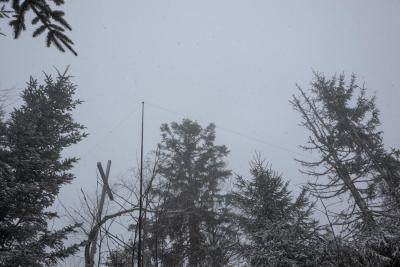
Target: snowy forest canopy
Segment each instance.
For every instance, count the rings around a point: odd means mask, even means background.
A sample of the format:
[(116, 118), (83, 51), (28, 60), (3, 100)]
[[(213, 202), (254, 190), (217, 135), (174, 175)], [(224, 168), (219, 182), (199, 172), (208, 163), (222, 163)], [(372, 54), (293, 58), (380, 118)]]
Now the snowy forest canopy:
[[(301, 172), (310, 178), (297, 194), (289, 191), (289, 181), (273, 168), (273, 162), (266, 162), (260, 153), (249, 159), (249, 174), (245, 176), (236, 175), (227, 164), (229, 148), (215, 143), (216, 129), (215, 124), (203, 125), (189, 119), (162, 125), (160, 141), (152, 156), (147, 158), (144, 168), (143, 221), (143, 266), (398, 266), (400, 262), (400, 213), (400, 151), (385, 146), (380, 127), (379, 110), (365, 88), (359, 86), (354, 75), (347, 79), (342, 75), (329, 78), (316, 72), (308, 91), (297, 85), (298, 93), (289, 100), (309, 136), (301, 146), (311, 157), (297, 159), (302, 165)], [(85, 127), (73, 120), (72, 112), (82, 102), (74, 98), (76, 88), (67, 72), (54, 76), (46, 75), (43, 84), (31, 78), (22, 94), (23, 104), (8, 114), (2, 113), (0, 128), (0, 266), (50, 266), (59, 264), (69, 257), (81, 255), (86, 266), (102, 265), (118, 267), (136, 265), (138, 242), (138, 215), (139, 197), (138, 179), (121, 179), (110, 184), (110, 196), (102, 191), (105, 208), (100, 204), (100, 191), (93, 195), (82, 191), (82, 207), (66, 210), (71, 223), (54, 231), (53, 222), (60, 215), (52, 207), (61, 187), (74, 179), (73, 167), (79, 158), (63, 158), (62, 153), (64, 149), (79, 142), (86, 137)], [(316, 211), (324, 215), (323, 220), (317, 220)], [(233, 181), (233, 187), (226, 187), (228, 181)]]

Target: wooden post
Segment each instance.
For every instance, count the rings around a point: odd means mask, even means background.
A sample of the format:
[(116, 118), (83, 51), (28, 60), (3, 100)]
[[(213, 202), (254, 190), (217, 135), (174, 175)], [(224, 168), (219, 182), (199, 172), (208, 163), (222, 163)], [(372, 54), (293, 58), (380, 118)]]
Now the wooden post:
[[(110, 188), (108, 182), (111, 164), (111, 160), (108, 160), (107, 165), (106, 173), (104, 173), (101, 163), (99, 161), (97, 164), (98, 169), (100, 173), (100, 175), (103, 181), (102, 191), (101, 193), (100, 202), (98, 203), (98, 207), (96, 215), (96, 222), (94, 223), (98, 224), (101, 221), (102, 217), (102, 213), (104, 205), (106, 194), (107, 193), (111, 201), (112, 199), (113, 201), (113, 196)], [(98, 231), (97, 231), (93, 240), (91, 243), (90, 257), (89, 262), (90, 260), (89, 266), (92, 267), (94, 266), (94, 259), (96, 252), (97, 247), (96, 245), (98, 237)]]

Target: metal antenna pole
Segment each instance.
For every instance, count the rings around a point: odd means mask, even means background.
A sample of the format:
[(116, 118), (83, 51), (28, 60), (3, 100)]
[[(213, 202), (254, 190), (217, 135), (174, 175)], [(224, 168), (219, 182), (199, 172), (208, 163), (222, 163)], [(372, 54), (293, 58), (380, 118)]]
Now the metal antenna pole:
[(138, 238), (138, 267), (142, 267), (142, 213), (143, 205), (142, 201), (143, 197), (142, 195), (143, 179), (143, 142), (144, 114), (144, 102), (142, 102), (142, 118), (141, 139), (141, 154), (140, 175), (140, 183), (139, 204), (139, 212), (138, 231), (139, 229)]

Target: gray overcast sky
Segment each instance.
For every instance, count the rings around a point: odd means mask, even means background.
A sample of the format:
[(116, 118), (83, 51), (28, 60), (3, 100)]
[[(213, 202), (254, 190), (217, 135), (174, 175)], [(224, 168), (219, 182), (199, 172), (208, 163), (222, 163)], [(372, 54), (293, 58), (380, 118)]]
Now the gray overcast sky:
[[(20, 90), (31, 75), (42, 80), (42, 71), (54, 72), (52, 66), (62, 69), (68, 65), (78, 87), (77, 96), (86, 102), (76, 111), (76, 119), (87, 126), (90, 137), (67, 152), (82, 158), (75, 168), (76, 180), (62, 190), (61, 200), (75, 199), (81, 187), (89, 191), (93, 189), (97, 161), (114, 160), (111, 172), (113, 179), (135, 165), (139, 154), (140, 101), (152, 104), (146, 106), (145, 151), (153, 150), (160, 137), (159, 127), (161, 123), (181, 120), (183, 114), (192, 119), (216, 123), (218, 143), (226, 144), (230, 148), (229, 167), (238, 173), (246, 174), (253, 152), (258, 151), (294, 184), (304, 182), (306, 178), (297, 173), (298, 166), (293, 160), (297, 155), (275, 145), (300, 152), (297, 146), (304, 143), (307, 134), (298, 126), (299, 116), (292, 109), (288, 101), (295, 90), (295, 83), (307, 88), (312, 78), (313, 69), (329, 76), (336, 73), (357, 74), (360, 83), (365, 83), (371, 93), (375, 92), (378, 98), (386, 144), (398, 147), (400, 139), (399, 109), (400, 89), (400, 1), (265, 1), (204, 1), (132, 1), (74, 0), (65, 5), (66, 17), (74, 29), (70, 35), (80, 56), (59, 53), (55, 48), (46, 48), (43, 40), (31, 39), (29, 30), (18, 40), (1, 36), (0, 87)], [(265, 144), (234, 134), (232, 130), (265, 141)], [(157, 105), (177, 113), (160, 109)]]

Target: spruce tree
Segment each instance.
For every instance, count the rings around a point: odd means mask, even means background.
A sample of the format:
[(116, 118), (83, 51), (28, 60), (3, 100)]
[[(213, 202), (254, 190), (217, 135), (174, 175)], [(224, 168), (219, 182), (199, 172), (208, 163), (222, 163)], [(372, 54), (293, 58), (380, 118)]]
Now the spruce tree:
[[(33, 17), (31, 24), (37, 26), (33, 33), (33, 37), (37, 37), (43, 33), (47, 32), (46, 41), (47, 47), (53, 45), (62, 52), (68, 50), (75, 55), (77, 55), (76, 51), (72, 48), (73, 42), (65, 33), (66, 30), (72, 30), (71, 26), (64, 18), (65, 13), (62, 10), (54, 9), (64, 4), (64, 0), (0, 0), (0, 19), (9, 20), (9, 24), (12, 28), (14, 33), (14, 38), (17, 39), (22, 32), (26, 30), (26, 19), (32, 15)], [(0, 32), (1, 36), (5, 34)]]
[(225, 179), (231, 175), (231, 171), (227, 169), (224, 159), (228, 153), (228, 149), (222, 145), (215, 145), (215, 124), (210, 124), (204, 129), (197, 123), (188, 119), (184, 119), (181, 124), (173, 122), (171, 125), (165, 124), (161, 127), (162, 139), (160, 146), (160, 164), (158, 170), (161, 180), (159, 188), (152, 193), (157, 195), (158, 203), (155, 207), (156, 213), (150, 223), (148, 234), (147, 245), (152, 252), (153, 261), (156, 265), (160, 262), (162, 266), (225, 266), (229, 259), (229, 252), (225, 249), (228, 244), (231, 233), (227, 219), (228, 213), (225, 207), (225, 197), (221, 190), (221, 185)]
[(319, 182), (311, 183), (310, 189), (318, 196), (326, 198), (341, 196), (347, 194), (353, 206), (349, 211), (343, 211), (341, 218), (348, 222), (352, 221), (356, 225), (362, 224), (364, 229), (375, 229), (377, 225), (373, 207), (369, 205), (376, 193), (374, 186), (374, 179), (371, 175), (373, 161), (366, 152), (369, 146), (381, 146), (381, 139), (380, 134), (376, 129), (379, 124), (378, 112), (374, 104), (374, 99), (366, 99), (365, 90), (357, 86), (354, 75), (347, 86), (343, 75), (338, 78), (326, 79), (323, 75), (316, 74), (315, 80), (312, 84), (309, 95), (299, 88), (301, 95), (293, 98), (294, 108), (300, 112), (303, 118), (303, 125), (312, 133), (309, 137), (307, 146), (303, 146), (304, 149), (318, 152), (322, 160), (315, 162), (299, 161), (306, 167), (304, 171), (308, 174), (317, 177), (325, 175), (330, 179), (325, 183)]
[(288, 182), (285, 182), (281, 176), (266, 165), (260, 157), (256, 156), (250, 165), (251, 177), (248, 179), (238, 176), (235, 190), (232, 194), (233, 205), (238, 209), (237, 216), (242, 234), (241, 241), (237, 248), (239, 254), (246, 259), (250, 266), (313, 266), (319, 258), (317, 246), (318, 242), (317, 223), (311, 216), (311, 206), (308, 201), (305, 189), (294, 201), (288, 188)]
[(72, 111), (82, 101), (72, 99), (76, 88), (66, 73), (59, 74), (55, 79), (47, 74), (43, 85), (36, 80), (31, 78), (22, 94), (24, 104), (12, 112), (8, 120), (1, 123), (0, 185), (0, 266), (42, 266), (53, 265), (77, 251), (77, 245), (65, 246), (64, 241), (69, 233), (74, 231), (75, 225), (70, 225), (58, 230), (52, 230), (48, 222), (58, 217), (57, 213), (50, 209), (62, 186), (72, 181), (74, 175), (70, 172), (77, 158), (62, 158), (63, 149), (79, 142), (86, 134), (82, 132), (84, 127), (73, 120)]
[(293, 97), (292, 103), (294, 107), (301, 115), (303, 119), (302, 125), (310, 131), (307, 145), (302, 147), (306, 150), (317, 152), (319, 159), (313, 162), (300, 160), (301, 164), (305, 167), (303, 171), (317, 179), (309, 183), (309, 188), (313, 195), (321, 199), (347, 198), (350, 205), (344, 208), (335, 216), (333, 223), (343, 228), (358, 251), (367, 251), (366, 253), (360, 252), (358, 257), (363, 267), (366, 261), (370, 264), (384, 264), (398, 261), (397, 253), (399, 246), (399, 232), (394, 225), (399, 225), (399, 199), (400, 163), (396, 151), (388, 152), (385, 148), (380, 129), (379, 111), (375, 104), (375, 97), (368, 97), (365, 88), (358, 85), (354, 74), (347, 84), (343, 75), (329, 79), (320, 74), (315, 74), (315, 79), (312, 83), (308, 94), (299, 87), (300, 95)]

